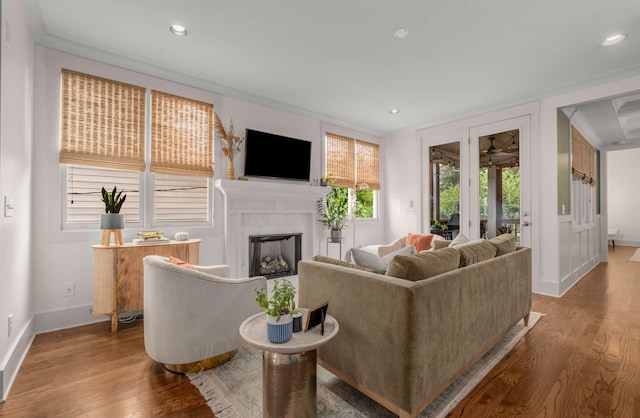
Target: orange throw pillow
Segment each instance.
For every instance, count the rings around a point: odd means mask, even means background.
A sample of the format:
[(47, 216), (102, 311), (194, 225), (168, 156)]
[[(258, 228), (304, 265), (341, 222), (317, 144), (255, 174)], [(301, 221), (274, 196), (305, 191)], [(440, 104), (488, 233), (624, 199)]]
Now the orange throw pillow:
[(193, 270), (196, 270), (195, 266), (191, 264), (179, 259), (172, 256), (170, 256), (169, 261), (172, 264), (186, 268)]
[(416, 252), (418, 252), (430, 249), (433, 237), (433, 234), (424, 234), (424, 235), (408, 233), (406, 240), (406, 245), (408, 246), (412, 245), (416, 248)]

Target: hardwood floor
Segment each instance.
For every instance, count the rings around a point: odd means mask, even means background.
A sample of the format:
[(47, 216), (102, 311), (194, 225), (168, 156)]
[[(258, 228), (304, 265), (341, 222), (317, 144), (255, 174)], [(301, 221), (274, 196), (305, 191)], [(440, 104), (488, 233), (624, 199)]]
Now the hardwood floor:
[[(637, 248), (617, 246), (610, 254), (609, 262), (598, 266), (561, 298), (533, 295), (533, 310), (546, 314), (529, 333), (454, 410), (450, 416), (464, 417), (640, 417), (640, 264), (626, 261)], [(37, 335), (5, 403), (0, 405), (0, 416), (13, 417), (213, 417), (203, 398), (187, 377), (168, 372), (149, 358), (144, 351), (142, 321), (122, 326), (118, 334), (111, 334), (108, 322)]]

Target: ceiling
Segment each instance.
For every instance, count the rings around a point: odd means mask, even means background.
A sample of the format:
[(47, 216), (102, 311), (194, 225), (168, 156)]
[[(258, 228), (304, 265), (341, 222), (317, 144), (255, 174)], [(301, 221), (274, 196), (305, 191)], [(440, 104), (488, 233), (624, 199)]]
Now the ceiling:
[[(297, 0), (133, 0), (24, 0), (34, 41), (40, 45), (203, 88), (220, 93), (382, 136), (406, 128), (417, 129), (582, 88), (640, 74), (640, 8), (637, 0), (539, 0), (535, 1), (513, 0), (472, 1), (412, 0), (397, 1), (363, 0), (309, 2)], [(623, 138), (609, 108), (616, 103), (585, 104), (585, 114), (593, 114), (608, 134), (618, 129), (615, 138)], [(607, 48), (598, 45), (604, 38), (618, 32), (630, 35), (623, 43)], [(185, 25), (190, 34), (179, 38), (168, 31), (170, 23)], [(409, 30), (405, 38), (393, 37), (400, 27)], [(634, 124), (624, 138), (636, 137), (638, 126)], [(394, 116), (388, 112), (394, 107), (401, 111)]]
[(563, 109), (566, 114), (571, 117), (577, 109), (587, 121), (600, 141), (600, 145), (620, 148), (621, 147), (625, 148), (640, 145), (640, 94), (631, 94), (611, 99), (583, 104), (576, 106), (571, 106)]

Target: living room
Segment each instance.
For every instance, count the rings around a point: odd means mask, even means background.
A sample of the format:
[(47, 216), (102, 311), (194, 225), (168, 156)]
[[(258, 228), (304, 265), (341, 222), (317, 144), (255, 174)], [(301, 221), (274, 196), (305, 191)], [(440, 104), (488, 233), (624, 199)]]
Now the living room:
[[(163, 71), (156, 73), (148, 67), (130, 68), (100, 63), (90, 55), (79, 57), (81, 48), (74, 54), (35, 45), (21, 1), (3, 1), (2, 20), (11, 30), (3, 30), (0, 180), (3, 195), (12, 199), (13, 217), (2, 217), (1, 265), (4, 269), (0, 284), (0, 318), (12, 317), (9, 322), (2, 320), (0, 347), (3, 400), (33, 337), (39, 333), (107, 320), (90, 314), (93, 286), (92, 245), (101, 241), (98, 228), (81, 231), (64, 231), (60, 226), (63, 197), (60, 192), (58, 116), (59, 102), (57, 78), (64, 67), (122, 81), (139, 83), (212, 103), (225, 122), (232, 118), (238, 129), (252, 128), (313, 141), (311, 179), (324, 176), (322, 152), (324, 132), (332, 132), (380, 144), (382, 189), (379, 195), (378, 220), (357, 223), (356, 243), (348, 230), (345, 247), (387, 242), (410, 231), (426, 231), (424, 213), (410, 207), (421, 207), (425, 200), (421, 167), (425, 147), (454, 138), (466, 138), (473, 127), (527, 116), (530, 134), (531, 246), (533, 250), (533, 292), (557, 297), (562, 295), (598, 263), (607, 260), (606, 229), (606, 178), (602, 178), (602, 211), (591, 226), (594, 233), (583, 241), (572, 240), (572, 218), (558, 210), (558, 172), (547, 168), (557, 164), (558, 109), (581, 103), (640, 91), (640, 78), (637, 65), (591, 86), (574, 85), (571, 89), (507, 106), (459, 115), (455, 118), (386, 133), (316, 116), (310, 113), (302, 114), (193, 85), (190, 79), (170, 76)], [(217, 193), (214, 197), (214, 219), (210, 227), (188, 228), (190, 235), (201, 239), (200, 260), (203, 264), (218, 264), (226, 261), (223, 255), (224, 242), (222, 197)], [(310, 254), (324, 253), (327, 232), (316, 223)], [(226, 160), (216, 144), (214, 158), (216, 162), (215, 179), (224, 179)], [(64, 284), (71, 281), (75, 283), (75, 296), (64, 297)], [(138, 229), (129, 228), (124, 230), (125, 240), (131, 241)], [(170, 237), (185, 228), (176, 226), (163, 229)], [(606, 173), (607, 161), (605, 151), (601, 156), (601, 174)], [(236, 169), (242, 173), (241, 157)], [(640, 237), (628, 237), (631, 242)]]

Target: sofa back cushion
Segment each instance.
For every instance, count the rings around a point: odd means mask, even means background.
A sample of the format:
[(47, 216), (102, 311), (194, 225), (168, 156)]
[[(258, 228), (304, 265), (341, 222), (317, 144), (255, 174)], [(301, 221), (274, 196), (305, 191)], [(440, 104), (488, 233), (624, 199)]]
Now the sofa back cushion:
[(393, 258), (389, 263), (387, 270), (386, 275), (413, 281), (423, 280), (458, 268), (460, 261), (460, 254), (456, 249), (448, 248), (410, 255), (399, 255)]
[(337, 265), (371, 272), (376, 272), (375, 270), (344, 261), (324, 256), (320, 255), (313, 256), (313, 261), (321, 262), (329, 264)]
[(459, 267), (463, 267), (494, 258), (497, 251), (495, 246), (486, 240), (478, 240), (476, 241), (472, 241), (468, 243), (456, 246), (455, 248), (460, 254), (460, 262)]
[(449, 247), (452, 242), (451, 240), (433, 240), (432, 243), (431, 250), (433, 251)]
[(496, 256), (498, 256), (512, 252), (516, 250), (516, 237), (512, 234), (506, 233), (490, 239), (488, 241), (495, 246), (497, 251)]

